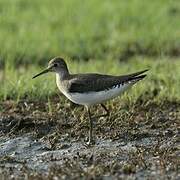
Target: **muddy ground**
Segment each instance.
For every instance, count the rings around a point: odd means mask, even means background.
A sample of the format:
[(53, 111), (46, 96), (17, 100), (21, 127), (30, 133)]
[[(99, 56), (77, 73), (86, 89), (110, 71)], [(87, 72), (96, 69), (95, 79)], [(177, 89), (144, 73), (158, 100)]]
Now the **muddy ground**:
[[(65, 102), (54, 100), (50, 102), (29, 101), (25, 100), (17, 103), (11, 101), (0, 102), (0, 173), (1, 179), (77, 179), (87, 177), (83, 179), (91, 179), (95, 178), (102, 179), (113, 179), (118, 178), (137, 179), (179, 179), (180, 161), (179, 162), (180, 153), (178, 142), (180, 118), (180, 102), (174, 102), (165, 101), (158, 104), (151, 101), (146, 102), (139, 99), (136, 103), (128, 105), (128, 103), (122, 103), (116, 100), (106, 105), (111, 111), (109, 118), (102, 118), (94, 120), (94, 133), (96, 136), (96, 145), (90, 147), (86, 147), (85, 142), (88, 135), (88, 123), (87, 116), (84, 112), (83, 107), (79, 106), (69, 105), (69, 101)], [(93, 113), (97, 114), (102, 113), (101, 107), (97, 106), (93, 108)]]

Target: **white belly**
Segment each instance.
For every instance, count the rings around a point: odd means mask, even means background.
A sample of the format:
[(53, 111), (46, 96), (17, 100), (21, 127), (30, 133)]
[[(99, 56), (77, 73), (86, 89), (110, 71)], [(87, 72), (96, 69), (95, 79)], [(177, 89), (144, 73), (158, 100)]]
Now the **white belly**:
[(68, 99), (77, 104), (90, 106), (90, 105), (102, 103), (103, 102), (109, 100), (118, 96), (135, 83), (131, 82), (127, 82), (126, 84), (120, 85), (115, 86), (108, 90), (100, 91), (96, 92), (80, 93), (70, 93), (65, 91), (62, 87), (60, 83), (59, 77), (57, 73), (56, 76), (56, 82), (59, 89)]
[(127, 84), (119, 87), (115, 87), (111, 89), (103, 91), (96, 92), (80, 93), (70, 93), (62, 92), (68, 99), (77, 104), (85, 105), (89, 106), (95, 104), (101, 103), (108, 100), (116, 97), (126, 90), (126, 89), (132, 85), (129, 84)]

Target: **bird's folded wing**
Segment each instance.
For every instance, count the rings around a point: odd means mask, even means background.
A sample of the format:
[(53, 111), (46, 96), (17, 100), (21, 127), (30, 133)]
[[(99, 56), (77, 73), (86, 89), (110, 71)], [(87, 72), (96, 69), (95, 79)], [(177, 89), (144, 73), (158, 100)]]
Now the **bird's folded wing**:
[(114, 76), (93, 74), (88, 74), (88, 76), (84, 75), (80, 75), (79, 77), (72, 79), (69, 85), (68, 90), (69, 92), (74, 93), (83, 93), (95, 91), (102, 91), (110, 89), (117, 86), (118, 85), (122, 85), (126, 83), (132, 82), (135, 80), (140, 80), (146, 76), (147, 75), (140, 75), (145, 72), (147, 70), (143, 71), (127, 75), (121, 76)]

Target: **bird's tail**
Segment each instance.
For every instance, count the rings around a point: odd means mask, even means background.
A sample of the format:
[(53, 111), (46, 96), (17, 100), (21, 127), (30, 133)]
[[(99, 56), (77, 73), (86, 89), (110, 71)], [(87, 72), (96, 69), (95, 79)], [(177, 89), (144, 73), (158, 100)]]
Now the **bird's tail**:
[(146, 74), (144, 75), (136, 76), (129, 78), (129, 81), (133, 83), (134, 82), (135, 83), (141, 80), (147, 76)]

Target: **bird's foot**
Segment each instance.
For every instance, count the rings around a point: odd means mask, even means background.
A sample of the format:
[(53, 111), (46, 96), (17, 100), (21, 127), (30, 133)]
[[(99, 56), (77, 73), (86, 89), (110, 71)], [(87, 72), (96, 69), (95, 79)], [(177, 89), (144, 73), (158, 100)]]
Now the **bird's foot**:
[(95, 145), (95, 140), (91, 139), (87, 140), (89, 141), (85, 141), (84, 145), (87, 147), (91, 147), (91, 146)]

